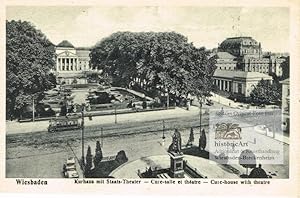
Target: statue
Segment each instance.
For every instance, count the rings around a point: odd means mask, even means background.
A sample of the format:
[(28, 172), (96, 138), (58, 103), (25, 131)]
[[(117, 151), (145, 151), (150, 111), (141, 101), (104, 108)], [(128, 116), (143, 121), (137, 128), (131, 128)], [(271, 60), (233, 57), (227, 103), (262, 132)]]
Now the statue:
[(172, 142), (170, 146), (169, 147), (168, 152), (179, 153), (181, 153), (181, 135), (179, 131), (177, 130), (179, 129), (175, 129), (175, 131), (172, 137)]

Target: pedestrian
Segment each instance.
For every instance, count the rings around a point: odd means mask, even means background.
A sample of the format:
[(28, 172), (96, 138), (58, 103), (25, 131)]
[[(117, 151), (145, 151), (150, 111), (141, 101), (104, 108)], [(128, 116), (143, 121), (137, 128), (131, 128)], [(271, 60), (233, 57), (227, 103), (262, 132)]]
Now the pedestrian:
[(186, 104), (187, 106), (187, 110), (189, 110), (190, 106), (190, 100), (187, 100)]

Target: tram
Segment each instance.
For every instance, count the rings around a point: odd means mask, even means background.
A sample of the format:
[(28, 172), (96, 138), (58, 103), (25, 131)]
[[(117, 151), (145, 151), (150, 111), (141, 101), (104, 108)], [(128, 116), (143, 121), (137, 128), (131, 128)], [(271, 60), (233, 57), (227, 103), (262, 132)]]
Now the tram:
[(48, 132), (54, 132), (70, 130), (81, 129), (82, 126), (81, 125), (79, 121), (80, 116), (65, 116), (67, 117), (54, 118), (49, 121)]

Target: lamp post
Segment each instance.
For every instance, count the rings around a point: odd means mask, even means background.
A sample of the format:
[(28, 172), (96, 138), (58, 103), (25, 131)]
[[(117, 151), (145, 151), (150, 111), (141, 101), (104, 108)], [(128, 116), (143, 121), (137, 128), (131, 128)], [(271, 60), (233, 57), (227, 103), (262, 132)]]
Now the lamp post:
[(115, 100), (110, 101), (114, 104), (114, 110), (115, 120), (115, 124), (117, 124), (117, 106), (118, 102)]
[(165, 139), (165, 121), (163, 119), (163, 133), (162, 140), (162, 144), (164, 147)]
[(32, 109), (32, 119), (34, 123), (35, 120), (35, 110), (34, 97), (32, 97), (32, 106), (33, 104)]
[(116, 111), (117, 107), (115, 103), (115, 108), (114, 112), (115, 116), (115, 124), (117, 124), (117, 112)]
[(199, 103), (200, 107), (199, 105), (200, 111), (199, 120), (200, 124), (199, 128), (200, 132), (199, 144), (199, 148), (200, 148), (200, 144), (201, 132), (202, 116), (202, 110), (203, 100), (202, 96), (200, 97), (199, 98)]
[(101, 146), (103, 149), (103, 128), (101, 126)]
[(85, 107), (84, 102), (81, 107), (81, 116), (82, 120), (81, 127), (81, 134), (82, 150), (82, 160), (81, 158), (82, 162), (82, 169), (84, 170), (85, 163), (84, 158), (84, 109)]

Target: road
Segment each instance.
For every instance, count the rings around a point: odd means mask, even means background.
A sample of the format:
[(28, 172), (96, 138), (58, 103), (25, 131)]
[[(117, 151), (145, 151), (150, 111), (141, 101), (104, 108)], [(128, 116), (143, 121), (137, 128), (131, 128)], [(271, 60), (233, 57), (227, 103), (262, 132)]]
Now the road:
[[(191, 126), (199, 127), (199, 109), (195, 106), (189, 111), (178, 108), (174, 110), (161, 111), (154, 114), (147, 114), (152, 112), (134, 114), (134, 116), (130, 114), (126, 115), (119, 115), (118, 120), (118, 124), (114, 124), (114, 117), (98, 117), (85, 126), (85, 152), (88, 144), (92, 150), (92, 155), (94, 152), (97, 139), (103, 142), (103, 152), (104, 156), (116, 155), (117, 151), (124, 150), (130, 162), (148, 156), (166, 154), (166, 151), (171, 142), (171, 135), (173, 134), (174, 128), (178, 128), (182, 135), (183, 146), (187, 142)], [(6, 177), (60, 178), (61, 174), (62, 166), (68, 156), (72, 156), (81, 157), (81, 131), (67, 131), (56, 133), (49, 133), (38, 128), (37, 132), (32, 131), (27, 133), (8, 133), (6, 141), (7, 142), (6, 157)], [(289, 145), (281, 143), (284, 150), (284, 165), (268, 165), (264, 167), (268, 172), (276, 174), (276, 178), (288, 178), (288, 161)], [(275, 139), (259, 134), (259, 138), (267, 145), (274, 144)], [(166, 133), (166, 142), (162, 145), (162, 120), (165, 120)], [(199, 129), (195, 127), (195, 144), (198, 145)], [(208, 124), (208, 120), (207, 116), (203, 116), (203, 127)], [(241, 171), (246, 170), (237, 164), (235, 168)], [(103, 127), (103, 137), (101, 138), (101, 129)]]
[[(141, 122), (146, 121), (152, 121), (159, 120), (170, 119), (195, 116), (199, 116), (199, 107), (191, 107), (189, 111), (185, 109), (177, 107), (177, 108), (173, 109), (158, 111), (142, 112), (123, 114), (117, 114), (117, 120), (118, 124), (129, 123)], [(6, 130), (8, 135), (12, 134), (25, 133), (39, 132), (43, 131), (47, 131), (47, 127), (49, 126), (49, 121), (27, 122), (21, 123), (14, 121), (7, 121), (6, 126)], [(109, 124), (113, 124), (115, 121), (115, 115), (108, 115), (104, 116), (96, 116), (91, 120), (85, 118), (85, 126), (96, 126)]]

